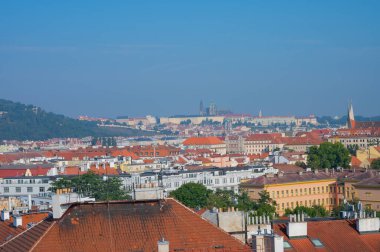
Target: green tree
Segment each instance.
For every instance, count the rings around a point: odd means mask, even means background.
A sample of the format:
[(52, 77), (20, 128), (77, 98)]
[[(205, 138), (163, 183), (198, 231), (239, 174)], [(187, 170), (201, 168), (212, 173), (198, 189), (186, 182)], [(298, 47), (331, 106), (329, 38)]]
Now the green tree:
[(256, 211), (258, 216), (266, 215), (268, 216), (272, 216), (274, 215), (276, 211), (276, 207), (277, 203), (272, 199), (271, 200), (269, 193), (265, 190), (259, 193), (260, 198), (258, 201), (258, 203)]
[(225, 208), (231, 207), (235, 205), (235, 199), (237, 199), (237, 196), (233, 191), (229, 190), (219, 190), (219, 189), (215, 191), (217, 192), (211, 192), (208, 196), (207, 206), (208, 208), (212, 208), (213, 207), (227, 209)]
[(295, 165), (304, 169), (308, 168), (307, 167), (307, 166), (304, 162), (300, 161), (296, 161)]
[(208, 189), (203, 185), (198, 183), (196, 183), (190, 182), (192, 183), (187, 183), (182, 185), (177, 189), (171, 192), (170, 195), (171, 196), (175, 198), (181, 202), (185, 205), (192, 208), (198, 208), (196, 207), (202, 208), (207, 206), (209, 207), (210, 206), (209, 195), (212, 194), (212, 191)]
[(52, 185), (52, 191), (57, 191), (58, 189), (62, 189), (71, 188), (75, 192), (81, 195), (89, 197), (94, 197), (97, 201), (116, 200), (120, 200), (131, 199), (127, 192), (122, 189), (122, 183), (120, 179), (116, 177), (109, 177), (105, 180), (100, 176), (90, 171), (85, 174), (69, 178), (65, 177), (60, 178), (54, 181)]
[(328, 213), (324, 207), (319, 205), (313, 205), (312, 207), (300, 206), (295, 207), (293, 210), (289, 209), (290, 208), (285, 209), (285, 215), (301, 213), (305, 213), (307, 216), (312, 217), (324, 217), (328, 216)]
[(351, 158), (348, 149), (345, 148), (344, 145), (338, 142), (337, 143), (323, 142), (319, 147), (315, 146), (310, 147), (308, 153), (308, 166), (313, 169), (322, 168), (335, 168), (340, 167), (347, 168), (349, 167), (350, 159)]
[(257, 203), (250, 199), (247, 192), (243, 192), (242, 194), (238, 196), (238, 202), (237, 207), (239, 210), (246, 211), (256, 210), (258, 207)]
[(358, 144), (350, 144), (352, 145), (348, 145), (347, 148), (350, 154), (356, 156), (356, 153), (359, 148)]
[(380, 158), (376, 158), (378, 159), (374, 159), (371, 163), (371, 168), (374, 169), (380, 169)]

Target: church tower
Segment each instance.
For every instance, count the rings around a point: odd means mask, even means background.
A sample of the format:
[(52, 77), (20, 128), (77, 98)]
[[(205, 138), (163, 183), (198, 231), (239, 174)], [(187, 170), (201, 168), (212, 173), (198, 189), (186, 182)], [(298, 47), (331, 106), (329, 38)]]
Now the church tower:
[(356, 125), (356, 122), (355, 121), (353, 109), (352, 102), (350, 102), (349, 105), (348, 110), (347, 123), (347, 127), (350, 129), (354, 129)]

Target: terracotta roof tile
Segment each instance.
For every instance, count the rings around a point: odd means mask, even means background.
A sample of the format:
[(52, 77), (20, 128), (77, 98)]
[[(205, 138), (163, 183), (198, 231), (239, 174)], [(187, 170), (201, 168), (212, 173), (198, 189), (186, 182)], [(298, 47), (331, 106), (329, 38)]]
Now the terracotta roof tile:
[(76, 204), (71, 206), (61, 219), (50, 222), (46, 221), (35, 227), (42, 226), (34, 232), (28, 231), (2, 248), (5, 251), (15, 251), (19, 250), (26, 251), (33, 247), (33, 251), (138, 251), (157, 251), (157, 241), (164, 237), (169, 243), (170, 251), (177, 249), (183, 251), (215, 251), (216, 247), (222, 247), (216, 251), (251, 251), (250, 248), (220, 229), (200, 217), (194, 212), (171, 198), (164, 201), (157, 201), (118, 202), (102, 203)]
[[(360, 234), (356, 231), (355, 224), (355, 220), (334, 220), (330, 221), (311, 221), (307, 223), (307, 234), (308, 238), (298, 239), (289, 239), (286, 233), (286, 224), (274, 224), (274, 232), (284, 237), (284, 241), (288, 241), (292, 246), (294, 248), (286, 251), (329, 251), (338, 252), (343, 251), (347, 252), (356, 251), (380, 251), (380, 233), (364, 234)], [(320, 240), (324, 246), (324, 247), (320, 249), (315, 247), (311, 242), (310, 238), (316, 238)]]
[(192, 137), (187, 139), (182, 143), (187, 146), (196, 145), (217, 145), (224, 144), (224, 141), (219, 138), (214, 136), (209, 136), (211, 137)]

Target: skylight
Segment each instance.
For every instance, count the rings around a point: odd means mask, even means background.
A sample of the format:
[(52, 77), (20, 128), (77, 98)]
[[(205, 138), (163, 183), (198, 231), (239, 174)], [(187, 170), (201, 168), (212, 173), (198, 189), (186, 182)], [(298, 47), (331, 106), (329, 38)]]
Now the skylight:
[(318, 239), (317, 238), (314, 238), (310, 239), (314, 246), (317, 247), (324, 247), (323, 243)]
[(288, 249), (292, 248), (291, 244), (287, 241), (284, 241), (283, 243), (284, 249)]

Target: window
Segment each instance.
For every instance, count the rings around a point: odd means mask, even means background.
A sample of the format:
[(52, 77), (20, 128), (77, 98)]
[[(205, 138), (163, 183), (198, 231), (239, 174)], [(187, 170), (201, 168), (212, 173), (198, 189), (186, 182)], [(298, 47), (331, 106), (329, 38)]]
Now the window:
[(318, 239), (316, 238), (312, 238), (310, 239), (314, 246), (317, 247), (324, 247), (323, 243)]
[(21, 192), (21, 187), (16, 187), (16, 192), (19, 193)]
[(4, 187), (4, 193), (9, 193), (9, 187)]
[(39, 192), (45, 192), (45, 188), (44, 187), (40, 187), (39, 190)]
[(27, 187), (27, 192), (33, 192), (33, 187)]
[(291, 244), (287, 241), (284, 241), (283, 244), (284, 249), (291, 249), (292, 248)]

